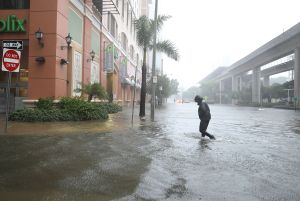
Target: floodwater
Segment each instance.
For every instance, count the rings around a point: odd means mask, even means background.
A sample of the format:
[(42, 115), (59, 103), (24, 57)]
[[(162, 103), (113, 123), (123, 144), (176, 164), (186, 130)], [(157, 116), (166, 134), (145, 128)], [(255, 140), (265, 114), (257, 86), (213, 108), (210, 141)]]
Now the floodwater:
[(0, 201), (22, 201), (26, 200), (35, 201), (100, 201), (113, 200), (117, 201), (138, 200), (150, 201), (159, 200), (246, 201), (300, 201), (300, 112), (291, 110), (265, 109), (211, 105), (212, 119), (207, 131), (214, 134), (217, 140), (202, 139), (198, 131), (199, 120), (197, 116), (197, 106), (194, 102), (186, 104), (169, 104), (156, 110), (156, 122), (147, 121), (140, 122), (136, 114), (132, 125), (131, 122), (131, 110), (125, 108), (123, 112), (112, 116), (106, 121), (50, 123), (23, 123), (9, 122), (9, 133), (4, 135), (2, 130), (0, 137)]

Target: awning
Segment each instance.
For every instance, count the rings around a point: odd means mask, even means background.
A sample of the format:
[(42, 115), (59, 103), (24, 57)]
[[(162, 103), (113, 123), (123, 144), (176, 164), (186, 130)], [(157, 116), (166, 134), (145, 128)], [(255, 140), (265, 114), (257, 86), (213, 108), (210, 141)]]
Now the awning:
[(120, 14), (120, 13), (118, 9), (113, 0), (93, 0), (93, 3), (96, 7), (101, 13), (103, 15), (110, 13), (115, 14)]

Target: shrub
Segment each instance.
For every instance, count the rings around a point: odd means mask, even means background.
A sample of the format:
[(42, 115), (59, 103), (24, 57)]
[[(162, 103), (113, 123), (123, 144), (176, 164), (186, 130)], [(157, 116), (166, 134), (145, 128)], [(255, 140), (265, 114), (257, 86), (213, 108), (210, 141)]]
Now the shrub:
[(61, 111), (57, 109), (53, 109), (47, 110), (43, 109), (39, 109), (25, 108), (25, 109), (14, 112), (9, 116), (9, 120), (14, 121), (21, 121), (34, 122), (41, 121), (39, 122), (52, 121), (57, 121), (62, 120), (61, 116), (66, 115), (66, 114)]
[(75, 98), (69, 97), (62, 97), (58, 103), (57, 105), (59, 109), (73, 110), (80, 106), (81, 105), (86, 103), (82, 98), (78, 97), (73, 97)]
[(39, 98), (37, 103), (36, 101), (34, 104), (38, 109), (51, 109), (53, 106), (53, 98), (49, 97), (47, 98)]
[(78, 105), (70, 110), (67, 111), (70, 111), (75, 119), (72, 120), (90, 120), (103, 119), (107, 119), (108, 117), (107, 111), (100, 108), (93, 104), (88, 102), (85, 102)]
[(78, 92), (83, 92), (83, 93), (88, 95), (88, 102), (91, 102), (92, 98), (97, 97), (100, 99), (106, 99), (108, 98), (107, 93), (104, 87), (102, 87), (100, 83), (92, 83), (88, 84), (84, 84), (82, 89), (78, 88), (73, 91)]
[(102, 107), (105, 108), (105, 109), (109, 114), (116, 113), (120, 111), (122, 111), (122, 107), (119, 105), (115, 103), (102, 103), (98, 105), (98, 107)]
[(53, 101), (49, 102), (43, 100), (39, 102), (39, 107), (35, 108), (24, 108), (26, 109), (16, 111), (10, 114), (9, 120), (14, 121), (40, 122), (51, 121), (78, 121), (89, 120), (108, 119), (108, 110), (106, 106), (102, 105), (98, 105), (88, 102), (84, 101), (83, 99), (77, 98), (63, 97), (59, 103), (57, 108), (52, 108)]

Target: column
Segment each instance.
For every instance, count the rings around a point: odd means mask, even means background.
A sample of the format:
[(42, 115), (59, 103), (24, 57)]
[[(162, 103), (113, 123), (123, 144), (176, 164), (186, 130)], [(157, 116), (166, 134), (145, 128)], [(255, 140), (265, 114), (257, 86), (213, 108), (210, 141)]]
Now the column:
[(297, 100), (296, 106), (299, 107), (300, 90), (300, 49), (299, 47), (295, 49), (294, 54), (295, 52), (294, 69), (294, 97), (297, 97), (298, 102)]
[(260, 95), (260, 69), (259, 67), (255, 67), (254, 69), (253, 67), (252, 80), (252, 103), (260, 103), (260, 98), (261, 100)]
[(232, 78), (232, 92), (234, 92), (238, 91), (238, 77), (233, 75)]
[(243, 86), (242, 77), (243, 76), (239, 76), (238, 79), (238, 90), (239, 92), (242, 91)]
[(220, 80), (219, 83), (219, 104), (222, 104), (222, 80)]
[(232, 104), (236, 104), (237, 102), (238, 84), (238, 78), (240, 78), (234, 75), (232, 77)]
[(270, 85), (270, 77), (269, 76), (265, 76), (263, 79), (263, 86), (265, 87), (269, 87)]
[[(86, 5), (90, 9), (85, 9), (86, 11), (86, 16), (84, 16), (83, 23), (83, 41), (82, 68), (83, 66), (82, 73), (82, 82), (85, 86), (91, 82), (91, 73), (92, 63), (90, 53), (92, 50), (96, 52), (97, 56), (99, 54), (96, 49), (92, 49), (92, 42), (95, 43), (97, 42), (100, 43), (100, 41), (95, 41), (95, 39), (92, 35), (92, 31), (96, 32), (96, 29), (92, 30), (93, 25), (91, 20), (89, 16), (93, 15), (91, 11), (92, 9), (92, 1), (90, 0), (85, 0)], [(97, 58), (93, 59), (98, 63)]]
[[(65, 38), (68, 33), (68, 15), (69, 1), (67, 0), (52, 1), (44, 0), (37, 1), (30, 1), (30, 5), (28, 21), (26, 24), (30, 24), (30, 29), (28, 29), (29, 35), (29, 59), (28, 64), (29, 68), (28, 83), (28, 99), (35, 99), (49, 97), (53, 97), (55, 98), (65, 96), (67, 95), (67, 70), (69, 65), (62, 66), (59, 62), (61, 58), (67, 58), (67, 49), (62, 51), (59, 47), (63, 44), (66, 44)], [(35, 37), (35, 32), (40, 29), (44, 34), (43, 40), (44, 46), (40, 46)], [(41, 64), (34, 60), (38, 57), (44, 57), (46, 62)]]

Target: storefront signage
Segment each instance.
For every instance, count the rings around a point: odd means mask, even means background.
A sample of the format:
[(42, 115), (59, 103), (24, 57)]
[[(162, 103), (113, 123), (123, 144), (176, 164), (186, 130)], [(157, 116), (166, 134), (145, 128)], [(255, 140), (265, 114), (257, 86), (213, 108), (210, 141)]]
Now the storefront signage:
[(1, 43), (3, 44), (3, 48), (14, 49), (19, 50), (23, 50), (23, 41), (21, 40), (5, 40)]
[(7, 19), (0, 19), (0, 32), (26, 32), (25, 27), (25, 19), (19, 19), (14, 15), (11, 15), (7, 16)]

